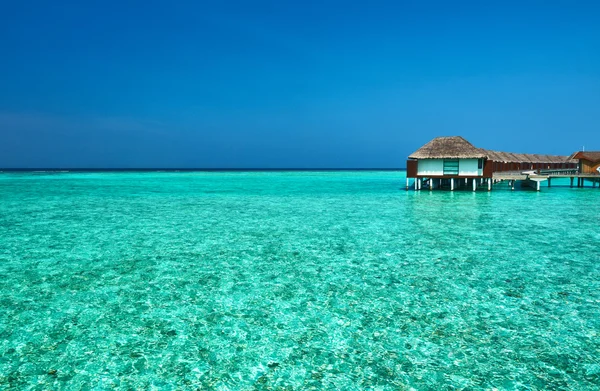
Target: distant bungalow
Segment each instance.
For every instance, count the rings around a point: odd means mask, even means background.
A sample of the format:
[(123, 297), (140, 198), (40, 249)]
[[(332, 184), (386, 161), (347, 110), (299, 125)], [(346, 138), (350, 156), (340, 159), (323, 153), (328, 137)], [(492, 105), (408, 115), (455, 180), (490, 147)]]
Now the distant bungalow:
[(570, 156), (543, 155), (537, 154), (522, 154), (494, 151), (477, 148), (460, 136), (437, 137), (420, 148), (408, 157), (407, 166), (407, 190), (410, 184), (410, 179), (414, 179), (414, 190), (419, 190), (425, 186), (431, 190), (437, 188), (448, 187), (452, 190), (461, 187), (470, 187), (475, 191), (480, 185), (487, 184), (487, 189), (491, 190), (494, 183), (505, 181), (509, 181), (509, 186), (514, 189), (515, 181), (521, 181), (539, 190), (541, 181), (548, 181), (549, 187), (551, 178), (558, 177), (571, 177), (571, 186), (574, 178), (578, 178), (578, 187), (583, 186), (585, 179), (591, 180), (594, 188), (600, 177), (597, 170), (600, 165), (600, 152), (578, 152)]
[(596, 174), (600, 172), (600, 151), (580, 151), (571, 155), (570, 159), (575, 159), (579, 161), (579, 173), (587, 173)]

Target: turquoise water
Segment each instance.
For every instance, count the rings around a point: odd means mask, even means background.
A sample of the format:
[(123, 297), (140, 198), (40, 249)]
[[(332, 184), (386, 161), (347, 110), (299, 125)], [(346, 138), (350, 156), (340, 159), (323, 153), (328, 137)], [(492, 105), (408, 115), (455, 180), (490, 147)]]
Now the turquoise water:
[(282, 172), (182, 173), (0, 173), (0, 389), (31, 390), (141, 389), (174, 390), (592, 390), (600, 388), (600, 190), (542, 186), (542, 192), (497, 189), (492, 192), (404, 191), (404, 172)]

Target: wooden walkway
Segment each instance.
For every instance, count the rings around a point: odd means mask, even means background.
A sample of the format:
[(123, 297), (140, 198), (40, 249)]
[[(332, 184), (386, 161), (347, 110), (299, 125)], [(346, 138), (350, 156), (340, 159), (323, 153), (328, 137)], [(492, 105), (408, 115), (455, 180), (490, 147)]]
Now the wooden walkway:
[(575, 170), (563, 169), (557, 170), (533, 170), (529, 171), (525, 170), (515, 171), (507, 171), (493, 172), (493, 179), (510, 180), (518, 180), (525, 179), (529, 177), (562, 178), (577, 178), (600, 179), (600, 173), (579, 173)]
[[(415, 179), (412, 186), (415, 190), (430, 189), (448, 189), (452, 191), (460, 189), (472, 189), (474, 191), (481, 187), (486, 187), (488, 191), (492, 190), (494, 185), (504, 182), (508, 182), (508, 187), (514, 190), (517, 181), (523, 186), (530, 187), (540, 192), (542, 182), (547, 182), (547, 186), (551, 187), (553, 178), (561, 179), (570, 178), (570, 187), (585, 187), (586, 181), (591, 184), (592, 189), (597, 186), (600, 190), (600, 174), (579, 173), (574, 170), (568, 170), (562, 169), (556, 170), (508, 171), (494, 172), (491, 178), (442, 178), (436, 177), (430, 178), (420, 177)], [(410, 189), (410, 178), (406, 177), (406, 189)]]
[(556, 178), (558, 179), (562, 178), (563, 179), (570, 178), (570, 187), (574, 187), (574, 181), (577, 179), (576, 187), (584, 187), (586, 180), (592, 183), (592, 187), (596, 187), (596, 183), (600, 184), (600, 173), (596, 174), (592, 173), (579, 173), (575, 170), (563, 169), (557, 170), (520, 171), (498, 172), (494, 172), (492, 178), (494, 183), (509, 181), (509, 185), (513, 188), (516, 181), (522, 181), (539, 191), (541, 182), (547, 181), (548, 187), (550, 187), (552, 179)]

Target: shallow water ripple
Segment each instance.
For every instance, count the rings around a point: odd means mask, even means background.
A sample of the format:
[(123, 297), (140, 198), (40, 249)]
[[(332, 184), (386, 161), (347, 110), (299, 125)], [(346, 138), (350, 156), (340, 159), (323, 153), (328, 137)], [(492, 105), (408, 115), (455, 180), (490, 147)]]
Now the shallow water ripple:
[(567, 189), (558, 183), (540, 193), (499, 189), (488, 192), (403, 191), (404, 172), (254, 172), (250, 173), (203, 173), (1, 174), (0, 185), (0, 389), (80, 389), (335, 390), (590, 390), (600, 388), (600, 189)]

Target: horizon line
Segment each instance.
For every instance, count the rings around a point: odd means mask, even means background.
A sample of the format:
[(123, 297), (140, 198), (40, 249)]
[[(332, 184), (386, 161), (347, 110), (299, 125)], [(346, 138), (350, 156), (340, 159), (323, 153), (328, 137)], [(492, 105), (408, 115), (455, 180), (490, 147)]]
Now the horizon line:
[(405, 171), (407, 168), (366, 168), (362, 167), (350, 168), (162, 168), (158, 167), (156, 168), (0, 168), (0, 172), (104, 172), (117, 171), (124, 172), (128, 171), (137, 172), (171, 172), (184, 171), (191, 172), (195, 171), (200, 172), (224, 172), (229, 171), (233, 172), (256, 171)]

